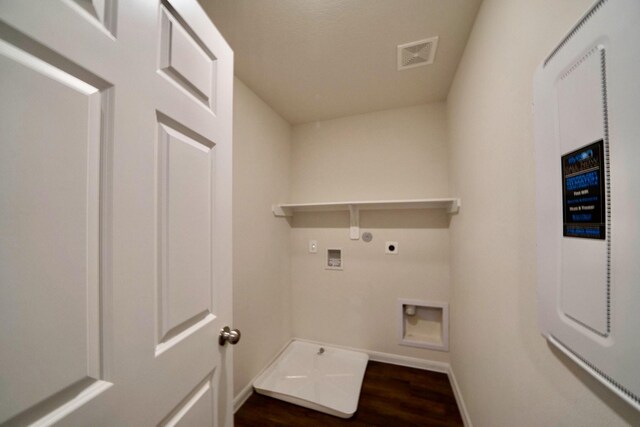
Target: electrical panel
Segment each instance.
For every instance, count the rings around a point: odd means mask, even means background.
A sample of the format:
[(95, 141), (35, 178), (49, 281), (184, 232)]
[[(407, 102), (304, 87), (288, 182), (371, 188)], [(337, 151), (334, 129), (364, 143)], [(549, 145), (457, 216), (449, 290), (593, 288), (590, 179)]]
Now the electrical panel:
[(640, 0), (601, 0), (596, 2), (550, 53), (537, 70), (534, 80), (534, 98), (536, 173), (538, 304), (539, 325), (542, 333), (551, 343), (634, 407), (640, 409), (640, 241)]

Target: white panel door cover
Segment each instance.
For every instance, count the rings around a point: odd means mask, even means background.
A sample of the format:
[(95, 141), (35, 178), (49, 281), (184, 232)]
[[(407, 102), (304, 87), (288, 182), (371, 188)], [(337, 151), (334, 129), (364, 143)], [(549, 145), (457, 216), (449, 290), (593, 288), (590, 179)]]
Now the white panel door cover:
[(231, 134), (233, 53), (195, 0), (122, 1), (114, 0), (17, 0), (0, 2), (0, 424), (14, 425), (147, 426), (154, 425), (231, 426), (231, 356), (228, 348), (217, 345), (218, 331), (231, 321)]
[(538, 311), (540, 329), (549, 341), (634, 407), (640, 410), (640, 341), (638, 333), (640, 322), (640, 78), (640, 3), (636, 0), (599, 0), (594, 5), (541, 64), (534, 79), (537, 198)]

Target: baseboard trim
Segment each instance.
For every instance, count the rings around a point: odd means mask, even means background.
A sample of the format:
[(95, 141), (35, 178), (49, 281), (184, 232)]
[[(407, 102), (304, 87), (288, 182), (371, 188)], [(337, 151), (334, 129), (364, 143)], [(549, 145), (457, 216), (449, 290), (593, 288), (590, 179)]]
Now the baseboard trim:
[(472, 427), (471, 419), (468, 412), (460, 389), (457, 381), (455, 375), (451, 366), (450, 365), (447, 373), (454, 393), (455, 398), (463, 420), (465, 427)]
[(234, 397), (233, 404), (235, 414), (249, 398), (253, 392), (253, 384), (258, 377), (275, 361), (291, 342), (295, 340), (330, 347), (361, 352), (369, 355), (370, 360), (385, 363), (447, 374), (451, 384), (457, 404), (466, 427), (473, 427), (454, 373), (450, 364), (445, 362), (432, 361), (423, 359), (355, 348), (325, 343), (311, 340), (297, 338), (293, 338), (288, 341), (254, 378)]
[(399, 355), (362, 349), (352, 347), (337, 345), (299, 338), (294, 338), (294, 340), (311, 343), (317, 345), (337, 348), (365, 353), (369, 356), (370, 360), (374, 361), (396, 365), (409, 367), (426, 370), (443, 373), (448, 373), (450, 368), (449, 364), (445, 362), (439, 362)]
[(440, 362), (404, 356), (372, 351), (365, 351), (370, 355), (370, 360), (385, 363), (419, 369), (448, 374), (449, 368), (449, 364), (444, 362)]
[(233, 409), (234, 415), (251, 396), (253, 393), (253, 386), (252, 388), (253, 381), (251, 381), (234, 397), (233, 402)]

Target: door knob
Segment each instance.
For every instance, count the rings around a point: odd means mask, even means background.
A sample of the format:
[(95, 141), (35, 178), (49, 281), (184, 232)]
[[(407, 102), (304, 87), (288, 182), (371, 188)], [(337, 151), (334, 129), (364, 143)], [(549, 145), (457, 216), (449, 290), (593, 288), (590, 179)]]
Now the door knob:
[(227, 342), (233, 345), (237, 344), (241, 338), (241, 334), (239, 330), (235, 329), (231, 330), (228, 326), (221, 329), (219, 336), (219, 344), (223, 346)]

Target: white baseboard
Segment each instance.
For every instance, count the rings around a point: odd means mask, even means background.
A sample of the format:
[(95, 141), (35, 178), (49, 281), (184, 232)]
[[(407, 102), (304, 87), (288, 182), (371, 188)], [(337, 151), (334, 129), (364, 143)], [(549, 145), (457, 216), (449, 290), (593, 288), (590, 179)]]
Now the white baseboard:
[(253, 381), (251, 381), (234, 397), (233, 402), (233, 409), (234, 415), (251, 396), (253, 393), (253, 386), (252, 388)]
[(405, 356), (368, 350), (350, 347), (331, 344), (310, 340), (294, 338), (294, 340), (316, 344), (322, 346), (361, 352), (369, 355), (370, 360), (385, 363), (396, 365), (409, 367), (426, 370), (443, 373), (448, 373), (450, 368), (449, 363), (433, 361)]
[(428, 360), (404, 356), (372, 351), (365, 351), (370, 355), (370, 360), (390, 364), (437, 372), (442, 373), (448, 373), (449, 369), (449, 363)]
[(442, 373), (448, 374), (454, 394), (457, 403), (465, 426), (472, 427), (470, 419), (453, 371), (449, 363), (428, 360), (393, 354), (342, 346), (315, 341), (297, 338), (291, 338), (265, 366), (235, 397), (233, 403), (234, 409), (234, 413), (238, 411), (242, 405), (246, 402), (253, 392), (253, 384), (258, 377), (273, 363), (292, 341), (296, 340), (316, 344), (321, 346), (337, 348), (365, 353), (369, 355), (370, 360), (385, 363)]
[(463, 420), (465, 427), (472, 427), (472, 423), (459, 387), (455, 375), (450, 365), (447, 373), (454, 393), (455, 398)]

